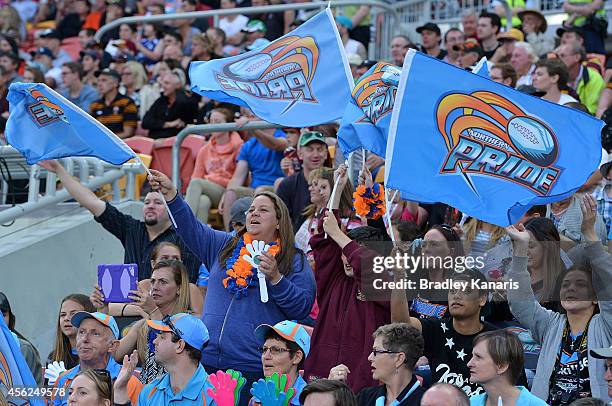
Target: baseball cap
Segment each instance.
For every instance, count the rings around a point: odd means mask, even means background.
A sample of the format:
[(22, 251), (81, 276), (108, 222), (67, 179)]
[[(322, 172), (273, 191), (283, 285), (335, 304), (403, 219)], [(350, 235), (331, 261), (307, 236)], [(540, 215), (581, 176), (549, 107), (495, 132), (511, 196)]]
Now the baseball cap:
[(263, 21), (259, 20), (252, 20), (247, 23), (246, 27), (241, 30), (245, 32), (251, 33), (259, 31), (263, 32), (267, 32), (267, 27)]
[(595, 358), (602, 359), (612, 358), (612, 346), (608, 347), (595, 349), (590, 350), (590, 355)]
[(341, 25), (345, 27), (350, 30), (354, 27), (353, 26), (351, 19), (349, 17), (341, 15), (335, 17), (336, 22)]
[(524, 34), (519, 30), (515, 28), (513, 28), (505, 32), (500, 33), (497, 35), (497, 39), (500, 40), (504, 39), (507, 40), (524, 41)]
[(102, 56), (100, 52), (96, 51), (97, 50), (87, 49), (89, 50), (80, 51), (80, 55), (81, 59), (85, 56), (89, 56), (93, 58), (93, 59), (100, 60)]
[(115, 78), (120, 81), (121, 79), (121, 77), (119, 73), (115, 70), (109, 68), (105, 68), (95, 73), (95, 77), (98, 77), (102, 75), (110, 76)]
[(40, 33), (39, 37), (42, 38), (52, 38), (61, 39), (59, 32), (57, 30), (49, 28), (50, 29), (46, 29)]
[(578, 27), (561, 27), (556, 30), (556, 33), (558, 37), (562, 37), (563, 34), (567, 32), (573, 32), (577, 34), (584, 39), (584, 34), (582, 30)]
[(427, 23), (422, 26), (418, 27), (417, 26), (416, 32), (420, 34), (424, 31), (426, 30), (434, 32), (438, 35), (441, 35), (441, 31), (438, 25), (434, 23), (430, 22)]
[(49, 48), (43, 47), (39, 47), (41, 48), (37, 48), (33, 53), (34, 56), (39, 55), (45, 55), (51, 58), (53, 58), (53, 54), (51, 50)]
[(246, 49), (250, 51), (255, 49), (262, 48), (268, 45), (270, 42), (268, 39), (264, 38), (257, 38), (251, 45), (247, 46), (246, 45)]
[(231, 216), (230, 218), (230, 222), (237, 223), (244, 225), (246, 224), (246, 212), (252, 204), (253, 198), (251, 197), (243, 197), (236, 200), (232, 205), (230, 211)]
[(72, 325), (78, 328), (83, 320), (87, 319), (92, 318), (96, 320), (107, 327), (110, 328), (115, 338), (118, 339), (120, 338), (119, 328), (115, 320), (112, 316), (99, 312), (90, 312), (81, 311), (74, 314), (71, 320)]
[(152, 329), (163, 332), (171, 332), (177, 335), (193, 348), (201, 351), (206, 343), (209, 341), (209, 333), (207, 328), (203, 322), (198, 318), (186, 313), (179, 313), (172, 316), (167, 316), (162, 320), (147, 320), (147, 323)]
[(325, 138), (321, 132), (315, 131), (308, 131), (310, 132), (306, 132), (301, 135), (298, 142), (298, 146), (301, 147), (305, 146), (312, 142), (318, 142), (322, 143), (326, 145)]
[(305, 357), (308, 356), (310, 348), (310, 336), (304, 327), (294, 321), (285, 320), (278, 323), (273, 326), (266, 324), (259, 325), (254, 332), (257, 338), (263, 342), (268, 331), (272, 330), (285, 339), (296, 343), (303, 351)]
[(456, 51), (461, 51), (465, 53), (469, 53), (471, 52), (478, 53), (479, 57), (481, 57), (485, 54), (479, 44), (475, 41), (467, 41), (462, 44), (458, 45), (454, 45), (453, 48)]

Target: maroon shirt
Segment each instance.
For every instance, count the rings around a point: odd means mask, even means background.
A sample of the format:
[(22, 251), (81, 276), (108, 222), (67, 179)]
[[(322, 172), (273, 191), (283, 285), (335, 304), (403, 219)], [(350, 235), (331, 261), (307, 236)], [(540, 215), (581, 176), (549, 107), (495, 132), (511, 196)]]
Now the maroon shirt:
[[(356, 394), (363, 388), (378, 385), (372, 378), (370, 363), (367, 359), (372, 350), (373, 340), (372, 334), (380, 326), (390, 323), (390, 302), (364, 301), (360, 290), (362, 267), (362, 262), (371, 264), (371, 258), (380, 254), (361, 246), (353, 240), (342, 251), (332, 238), (326, 238), (320, 228), (310, 241), (316, 264), (315, 276), (317, 285), (317, 298), (320, 310), (311, 340), (311, 351), (305, 362), (305, 370), (304, 377), (307, 382), (315, 378), (327, 378), (332, 367), (344, 363), (350, 370), (347, 383)], [(341, 257), (341, 252), (346, 256), (354, 271), (354, 277), (349, 277), (345, 274)]]

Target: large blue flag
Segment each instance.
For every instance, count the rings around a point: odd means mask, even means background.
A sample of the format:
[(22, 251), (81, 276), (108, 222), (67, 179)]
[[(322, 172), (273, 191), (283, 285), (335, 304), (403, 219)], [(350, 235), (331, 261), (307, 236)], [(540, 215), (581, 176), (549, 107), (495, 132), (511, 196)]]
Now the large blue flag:
[(36, 393), (37, 384), (20, 350), (19, 344), (16, 338), (10, 331), (6, 325), (2, 317), (0, 317), (0, 393), (6, 397), (9, 405), (14, 405), (25, 406), (29, 405), (34, 406), (44, 405), (42, 398), (44, 393)]
[(398, 89), (396, 106), (392, 113), (386, 156), (386, 187), (399, 190), (404, 199), (423, 202), (443, 202), (484, 221), (503, 226), (515, 223), (532, 205), (550, 203), (570, 196), (585, 182), (598, 166), (602, 151), (600, 137), (602, 122), (582, 112), (533, 97), (410, 50), (406, 57)]
[(44, 84), (14, 83), (9, 86), (8, 100), (10, 104), (10, 113), (5, 132), (9, 144), (20, 151), (26, 158), (28, 165), (42, 160), (76, 156), (90, 156), (99, 158), (110, 163), (119, 165), (136, 156), (130, 148), (106, 127), (75, 105)]
[[(363, 75), (359, 78), (354, 88), (349, 102), (346, 107), (338, 134), (339, 145), (346, 158), (353, 151), (362, 148), (381, 157), (386, 156), (386, 148), (391, 115), (394, 104), (401, 71), (400, 67), (384, 62), (379, 62), (373, 66)], [(473, 73), (483, 77), (489, 78), (486, 56), (475, 66)]]
[(340, 118), (349, 99), (353, 83), (343, 46), (330, 10), (326, 9), (310, 19), (291, 32), (264, 47), (237, 56), (205, 62), (192, 62), (189, 73), (193, 91), (201, 95), (220, 101), (248, 107), (263, 120), (285, 126), (300, 127), (321, 124)]

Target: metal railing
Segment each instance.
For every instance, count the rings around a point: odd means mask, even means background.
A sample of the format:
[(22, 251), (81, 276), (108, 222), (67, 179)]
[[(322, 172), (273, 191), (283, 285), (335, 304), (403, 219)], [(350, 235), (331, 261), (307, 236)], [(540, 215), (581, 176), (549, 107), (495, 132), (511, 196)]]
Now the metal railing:
[(242, 127), (238, 127), (235, 123), (209, 124), (201, 125), (196, 125), (185, 128), (178, 133), (172, 148), (172, 172), (171, 176), (174, 186), (180, 190), (180, 148), (184, 140), (188, 135), (193, 134), (201, 135), (206, 134), (210, 134), (216, 132), (221, 132), (264, 129), (272, 129), (285, 127), (263, 121), (256, 121), (252, 122), (249, 122)]
[[(140, 24), (146, 22), (165, 22), (170, 20), (187, 19), (201, 19), (213, 17), (217, 27), (218, 18), (228, 15), (242, 14), (249, 15), (265, 13), (282, 12), (292, 10), (309, 10), (326, 8), (330, 3), (322, 0), (308, 3), (285, 4), (229, 9), (222, 9), (202, 11), (146, 16), (123, 17), (113, 21), (99, 28), (95, 35), (95, 39), (99, 41), (105, 33), (123, 24)], [(371, 13), (373, 24), (377, 19), (381, 9), (391, 17), (392, 21), (385, 20), (387, 28), (380, 32), (389, 38), (376, 38), (376, 35), (371, 35), (369, 50), (370, 58), (387, 58), (388, 47), (377, 46), (376, 44), (388, 44), (393, 34), (398, 31), (399, 18), (395, 7), (382, 1), (372, 0), (339, 0), (331, 3), (331, 8), (339, 8), (352, 5), (366, 5), (372, 7)], [(372, 34), (378, 34), (375, 29)]]
[[(17, 150), (9, 146), (0, 146), (0, 157), (6, 159), (8, 169), (13, 180), (22, 179), (29, 179), (28, 190), (28, 199), (26, 203), (22, 203), (0, 211), (0, 224), (9, 222), (19, 217), (37, 210), (63, 202), (72, 198), (67, 190), (56, 190), (57, 176), (37, 165), (28, 166), (23, 158)], [(82, 158), (65, 158), (61, 160), (64, 166), (71, 176), (78, 176), (82, 184), (91, 190), (95, 190), (106, 184), (112, 184), (112, 202), (121, 200), (121, 189), (119, 183), (120, 179), (127, 176), (125, 191), (126, 198), (134, 200), (136, 195), (136, 175), (144, 172), (144, 168), (138, 163), (126, 163), (119, 166), (109, 164), (96, 158)], [(5, 204), (9, 185), (6, 179), (3, 179), (0, 189), (1, 201)], [(46, 183), (45, 195), (39, 197), (40, 183), (44, 179)]]

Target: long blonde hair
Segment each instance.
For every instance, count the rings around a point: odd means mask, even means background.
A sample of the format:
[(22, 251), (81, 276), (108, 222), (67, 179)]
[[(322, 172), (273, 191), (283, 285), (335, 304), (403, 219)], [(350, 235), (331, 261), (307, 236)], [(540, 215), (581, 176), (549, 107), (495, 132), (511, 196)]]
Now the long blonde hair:
[(133, 76), (133, 80), (134, 82), (133, 86), (136, 91), (142, 89), (148, 80), (147, 74), (142, 64), (138, 62), (134, 61), (129, 61), (125, 63), (124, 67), (127, 67), (131, 72)]
[[(189, 278), (188, 277), (187, 271), (183, 263), (177, 260), (163, 260), (156, 263), (152, 271), (164, 268), (169, 268), (172, 272), (174, 280), (178, 288), (178, 295), (170, 315), (174, 315), (178, 313), (188, 313), (190, 308)], [(140, 359), (144, 360), (148, 347), (148, 336), (149, 328), (147, 324), (143, 322), (138, 338), (137, 345), (137, 349)]]
[[(471, 218), (464, 226), (464, 233), (466, 245), (465, 252), (470, 252), (472, 243), (485, 222), (475, 218)], [(486, 248), (487, 250), (495, 246), (501, 238), (503, 238), (507, 234), (504, 228), (493, 224), (494, 228)]]

